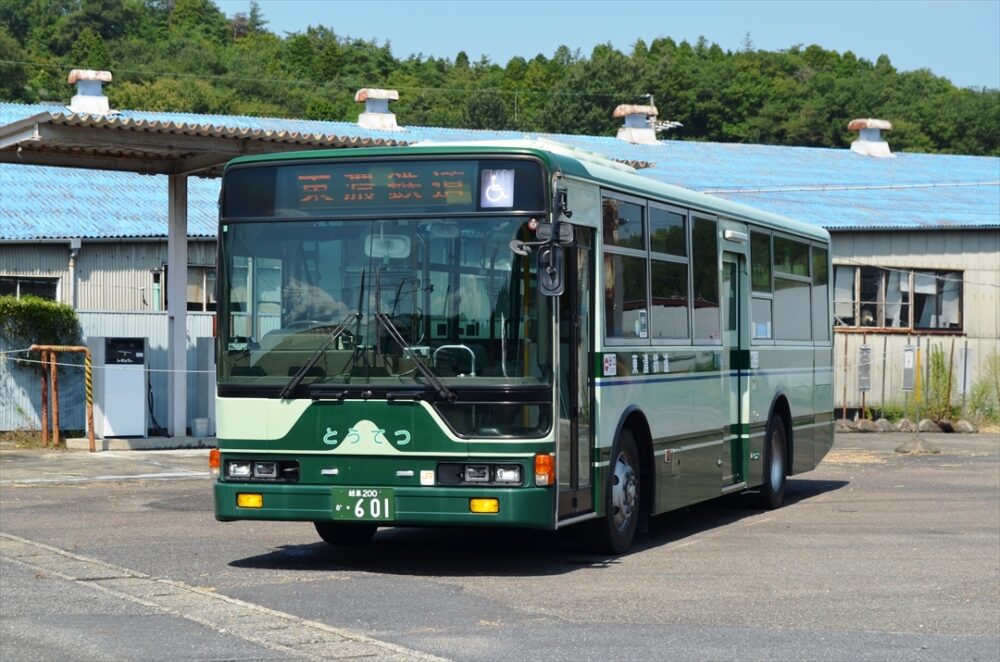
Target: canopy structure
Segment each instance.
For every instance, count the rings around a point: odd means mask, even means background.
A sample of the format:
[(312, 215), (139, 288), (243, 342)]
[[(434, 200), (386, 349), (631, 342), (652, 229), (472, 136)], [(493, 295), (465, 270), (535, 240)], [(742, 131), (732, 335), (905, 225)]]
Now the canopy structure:
[[(310, 149), (397, 145), (406, 143), (389, 137), (337, 135), (309, 130), (319, 123), (285, 121), (285, 127), (269, 127), (256, 118), (228, 117), (218, 123), (195, 123), (193, 117), (128, 111), (103, 114), (75, 111), (62, 106), (33, 106), (0, 104), (0, 163), (97, 169), (168, 175), (169, 188), (168, 267), (170, 273), (185, 274), (187, 265), (187, 180), (188, 176), (219, 177), (228, 160), (243, 155)], [(169, 340), (168, 432), (175, 436), (185, 436), (187, 415), (186, 356), (186, 280), (172, 277), (167, 283)]]

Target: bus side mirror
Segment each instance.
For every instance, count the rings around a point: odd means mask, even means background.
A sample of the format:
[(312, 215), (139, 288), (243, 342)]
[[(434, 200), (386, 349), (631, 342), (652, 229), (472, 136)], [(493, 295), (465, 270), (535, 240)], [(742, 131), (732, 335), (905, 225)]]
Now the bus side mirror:
[(544, 296), (560, 296), (564, 290), (564, 248), (557, 244), (547, 244), (540, 247), (537, 254), (537, 267), (539, 292)]
[[(567, 245), (572, 243), (574, 239), (574, 228), (570, 223), (560, 222), (558, 225), (558, 236), (556, 240), (559, 244)], [(553, 224), (549, 223), (540, 223), (536, 230), (536, 237), (541, 241), (550, 241), (552, 237)]]

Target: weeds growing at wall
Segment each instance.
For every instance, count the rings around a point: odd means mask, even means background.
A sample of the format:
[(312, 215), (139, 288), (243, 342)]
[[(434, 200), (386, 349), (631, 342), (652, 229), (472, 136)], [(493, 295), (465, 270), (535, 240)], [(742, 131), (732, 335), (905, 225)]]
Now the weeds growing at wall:
[(985, 423), (993, 425), (1000, 424), (1000, 354), (994, 352), (984, 361), (984, 371), (972, 386), (965, 414), (967, 418), (979, 425)]

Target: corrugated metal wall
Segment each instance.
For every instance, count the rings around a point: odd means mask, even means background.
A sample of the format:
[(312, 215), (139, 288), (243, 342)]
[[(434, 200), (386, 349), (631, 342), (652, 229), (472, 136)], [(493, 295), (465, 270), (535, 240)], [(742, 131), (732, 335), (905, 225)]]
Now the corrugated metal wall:
[(970, 338), (1000, 339), (1000, 230), (977, 231), (863, 232), (856, 233), (838, 232), (832, 234), (832, 259), (835, 264), (880, 266), (907, 269), (963, 271), (963, 322), (965, 334)]
[[(154, 281), (153, 270), (162, 268), (167, 259), (167, 244), (165, 240), (145, 241), (126, 240), (119, 242), (84, 242), (77, 257), (75, 266), (76, 308), (80, 310), (131, 311), (149, 311), (161, 309)], [(8, 244), (0, 247), (0, 274), (44, 276), (59, 278), (59, 285), (57, 295), (62, 303), (73, 305), (69, 265), (70, 255), (68, 242), (38, 244)], [(215, 241), (192, 241), (188, 243), (188, 265), (215, 265)]]
[[(154, 397), (153, 414), (158, 423), (165, 428), (167, 421), (167, 349), (168, 319), (165, 312), (153, 313), (118, 312), (112, 315), (101, 312), (78, 312), (84, 339), (95, 336), (136, 337), (148, 338), (150, 381)], [(6, 354), (0, 362), (0, 430), (40, 427), (40, 380), (36, 369), (14, 365), (14, 355)], [(82, 358), (64, 354), (59, 361), (78, 365), (62, 368), (59, 376), (60, 428), (82, 430), (85, 426), (85, 403)], [(211, 337), (212, 315), (204, 313), (189, 313), (187, 317), (188, 426), (193, 418), (205, 415), (209, 403), (198, 401), (199, 393), (203, 399), (207, 398), (205, 384), (198, 385), (199, 377), (206, 378), (198, 371), (196, 346), (198, 338)], [(23, 348), (0, 347), (0, 352)]]
[(884, 403), (901, 406), (914, 399), (915, 393), (902, 390), (904, 352), (907, 346), (921, 347), (921, 386), (926, 391), (931, 350), (942, 350), (946, 364), (951, 360), (953, 404), (961, 404), (972, 385), (982, 376), (985, 360), (992, 353), (1000, 353), (1000, 230), (950, 232), (927, 231), (913, 232), (838, 232), (833, 234), (833, 260), (835, 264), (884, 266), (905, 269), (963, 271), (963, 335), (929, 335), (835, 333), (835, 398), (838, 407), (859, 408), (862, 404), (862, 393), (858, 388), (860, 347), (866, 343), (872, 350), (871, 389), (864, 397), (864, 405), (879, 407)]

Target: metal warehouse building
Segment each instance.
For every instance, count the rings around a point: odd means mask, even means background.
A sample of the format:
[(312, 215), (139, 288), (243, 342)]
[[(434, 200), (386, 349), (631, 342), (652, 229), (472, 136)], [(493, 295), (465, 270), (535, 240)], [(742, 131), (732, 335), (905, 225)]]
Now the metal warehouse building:
[[(256, 151), (524, 138), (522, 133), (399, 126), (387, 106), (395, 92), (365, 91), (358, 96), (369, 104), (357, 123), (327, 122), (109, 110), (98, 86), (75, 97), (73, 106), (0, 104), (0, 294), (36, 294), (71, 304), (80, 313), (85, 335), (148, 336), (152, 377), (154, 417), (167, 421), (167, 344), (169, 199), (178, 176), (184, 178), (187, 215), (186, 272), (170, 291), (187, 295), (186, 420), (212, 415), (207, 403), (211, 365), (197, 352), (198, 338), (210, 336), (215, 266), (215, 228), (220, 166), (231, 156)], [(646, 177), (735, 201), (826, 228), (833, 235), (836, 405), (852, 409), (904, 403), (903, 369), (920, 347), (925, 372), (930, 351), (942, 351), (951, 366), (953, 404), (960, 404), (982, 372), (987, 357), (1000, 351), (1000, 158), (891, 153), (886, 121), (866, 120), (851, 123), (860, 136), (850, 150), (657, 140), (650, 123), (657, 113), (652, 106), (620, 106), (625, 124), (617, 137), (555, 135), (539, 136), (633, 165)], [(4, 355), (0, 365), (0, 430), (38, 424), (39, 389)], [(155, 135), (191, 165), (176, 176), (141, 174), (139, 147), (128, 148), (139, 134)], [(64, 405), (63, 427), (83, 428), (83, 409), (79, 401)], [(45, 166), (60, 152), (87, 151), (87, 158), (65, 159), (83, 168)], [(61, 130), (85, 129), (89, 145), (59, 144)], [(185, 144), (194, 155), (199, 141), (212, 145), (215, 157), (182, 155)], [(33, 158), (44, 145), (49, 151), (48, 160)], [(73, 389), (72, 374), (60, 391)], [(105, 136), (110, 149), (100, 152)]]

